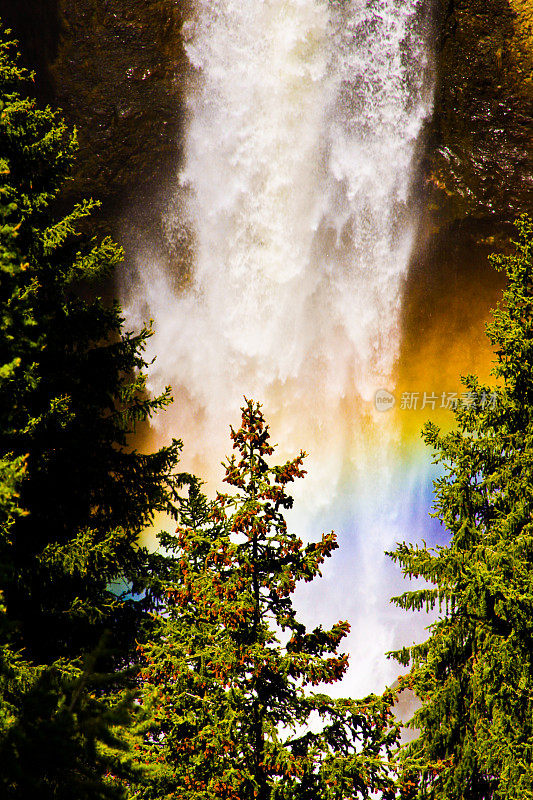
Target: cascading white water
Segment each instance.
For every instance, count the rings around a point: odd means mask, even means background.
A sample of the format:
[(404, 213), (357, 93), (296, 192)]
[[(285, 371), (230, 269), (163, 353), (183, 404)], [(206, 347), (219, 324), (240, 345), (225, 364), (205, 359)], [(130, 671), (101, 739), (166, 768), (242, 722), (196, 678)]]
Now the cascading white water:
[[(162, 432), (184, 437), (186, 464), (209, 477), (228, 448), (227, 427), (236, 420), (243, 395), (262, 401), (284, 456), (303, 448), (311, 452), (308, 478), (302, 496), (304, 506), (335, 521), (342, 477), (346, 477), (353, 496), (363, 497), (367, 483), (383, 487), (361, 508), (359, 581), (365, 582), (371, 598), (359, 611), (377, 631), (380, 624), (376, 586), (380, 555), (388, 535), (377, 536), (365, 550), (365, 519), (368, 538), (382, 520), (385, 481), (379, 467), (392, 433), (383, 416), (373, 412), (374, 390), (391, 383), (398, 349), (401, 290), (413, 242), (413, 221), (409, 200), (417, 138), (430, 109), (427, 45), (424, 32), (425, 0), (197, 0), (183, 32), (191, 69), (186, 150), (177, 190), (166, 220), (170, 240), (192, 241), (191, 278), (179, 288), (171, 265), (154, 263), (148, 268), (141, 253), (138, 286), (128, 303), (129, 319), (136, 323), (151, 315), (157, 331), (150, 344), (156, 360), (149, 377), (154, 392), (171, 382), (176, 394), (175, 408), (162, 419)], [(373, 670), (370, 649), (364, 674)], [(370, 443), (369, 427), (378, 440)], [(340, 616), (354, 616), (344, 608)]]

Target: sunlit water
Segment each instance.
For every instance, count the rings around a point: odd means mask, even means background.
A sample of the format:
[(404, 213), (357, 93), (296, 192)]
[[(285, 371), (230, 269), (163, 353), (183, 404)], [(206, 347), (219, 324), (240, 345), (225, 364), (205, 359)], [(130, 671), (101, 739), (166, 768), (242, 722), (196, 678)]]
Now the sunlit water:
[(158, 358), (150, 371), (150, 387), (155, 393), (170, 382), (176, 398), (174, 408), (159, 419), (154, 441), (177, 435), (185, 439), (184, 464), (215, 485), (220, 479), (219, 463), (229, 448), (228, 425), (236, 422), (243, 395), (262, 401), (282, 458), (307, 449), (309, 475), (296, 492), (297, 505), (291, 521), (307, 538), (318, 536), (321, 524), (337, 530), (343, 548), (327, 567), (323, 582), (300, 593), (299, 602), (308, 621), (333, 622), (338, 616), (352, 621), (350, 691), (359, 694), (381, 687), (398, 673), (382, 656), (398, 637), (398, 619), (387, 604), (393, 585), (382, 551), (407, 536), (408, 503), (398, 503), (398, 481), (394, 474), (395, 432), (391, 414), (374, 409), (375, 390), (394, 387), (394, 367), (399, 347), (402, 285), (409, 263), (416, 224), (411, 193), (419, 135), (432, 107), (426, 3), (421, 0), (199, 0), (182, 32), (191, 67), (185, 157), (165, 222), (170, 244), (191, 250), (190, 276), (180, 281), (174, 265), (150, 260), (149, 254), (139, 253), (138, 279), (126, 302), (129, 321), (135, 325), (151, 316), (156, 330), (149, 351)]

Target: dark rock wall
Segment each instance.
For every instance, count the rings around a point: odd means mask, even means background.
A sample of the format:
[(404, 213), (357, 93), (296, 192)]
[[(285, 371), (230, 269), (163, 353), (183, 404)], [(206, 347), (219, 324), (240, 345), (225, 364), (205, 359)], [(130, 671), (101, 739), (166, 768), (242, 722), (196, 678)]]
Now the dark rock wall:
[(431, 202), (442, 220), (491, 219), (511, 221), (519, 212), (533, 208), (533, 89), (532, 80), (533, 52), (533, 3), (529, 0), (437, 0), (437, 86), (430, 155)]
[(182, 93), (186, 61), (180, 40), (180, 31), (187, 5), (179, 0), (23, 0), (0, 0), (0, 16), (20, 41), (24, 62), (38, 72), (37, 89), (41, 99), (62, 108), (68, 123), (77, 126), (80, 150), (73, 182), (67, 188), (65, 202), (91, 194), (104, 202), (103, 222), (115, 221), (131, 207), (147, 221), (156, 218), (164, 190), (175, 175), (180, 154), (183, 122)]
[(408, 390), (424, 377), (427, 386), (454, 385), (458, 375), (474, 372), (487, 378), (491, 357), (484, 334), (484, 323), (490, 319), (490, 311), (500, 299), (505, 277), (494, 270), (487, 257), (491, 252), (508, 250), (513, 229), (511, 224), (522, 211), (533, 213), (533, 0), (427, 0), (435, 5), (436, 83), (434, 116), (428, 128), (421, 180), (425, 180), (419, 236), (404, 290), (401, 352), (398, 367), (398, 382)]
[(62, 4), (62, 32), (58, 55), (52, 67), (58, 101), (80, 131), (80, 156), (76, 178), (80, 186), (91, 186), (94, 193), (103, 200), (120, 199), (139, 193), (150, 195), (164, 176), (164, 170), (177, 163), (182, 119), (179, 81), (182, 54), (179, 40), (180, 6), (166, 0), (65, 0)]

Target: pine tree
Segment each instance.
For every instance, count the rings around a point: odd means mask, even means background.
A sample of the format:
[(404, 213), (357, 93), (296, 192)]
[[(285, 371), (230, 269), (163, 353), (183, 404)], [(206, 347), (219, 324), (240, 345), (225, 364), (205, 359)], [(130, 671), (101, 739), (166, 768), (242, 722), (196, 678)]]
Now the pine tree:
[(336, 800), (369, 796), (372, 790), (393, 798), (395, 785), (385, 762), (396, 743), (398, 731), (391, 722), (391, 695), (360, 700), (333, 699), (322, 691), (308, 689), (340, 680), (348, 666), (347, 656), (337, 651), (350, 626), (345, 622), (308, 632), (296, 615), (291, 596), (298, 581), (311, 581), (337, 546), (333, 533), (307, 545), (288, 530), (283, 514), (293, 504), (286, 487), (305, 474), (302, 465), (304, 454), (280, 467), (269, 467), (266, 459), (274, 452), (260, 407), (249, 400), (242, 410), (242, 426), (231, 432), (235, 453), (227, 462), (225, 480), (236, 493), (218, 495), (208, 502), (196, 481), (191, 481), (189, 497), (181, 502), (177, 535), (162, 535), (161, 544), (173, 558), (163, 557), (155, 580), (161, 580), (159, 594), (167, 598), (158, 615), (159, 633), (142, 648), (145, 664), (142, 674), (145, 695), (155, 714), (145, 726), (145, 743), (140, 755), (151, 767), (151, 787), (144, 796), (193, 800), (232, 799)]
[(150, 332), (125, 333), (120, 308), (96, 298), (97, 288), (123, 259), (123, 251), (108, 238), (98, 241), (87, 234), (88, 218), (98, 204), (84, 200), (65, 216), (59, 210), (58, 197), (76, 153), (76, 140), (56, 111), (39, 108), (29, 96), (31, 77), (17, 64), (16, 47), (3, 30), (0, 34), (0, 426), (1, 579), (0, 788), (1, 797), (92, 798), (122, 795), (117, 777), (122, 768), (120, 728), (131, 715), (130, 689), (134, 686), (135, 641), (151, 602), (142, 577), (148, 573), (149, 555), (138, 544), (138, 536), (158, 512), (173, 511), (179, 480), (175, 470), (180, 446), (177, 440), (154, 454), (142, 455), (128, 446), (136, 426), (171, 401), (168, 392), (151, 401), (144, 392), (144, 347)]
[(492, 257), (496, 267), (507, 270), (508, 285), (487, 332), (496, 354), (493, 372), (498, 388), (482, 386), (474, 375), (462, 380), (475, 403), (458, 406), (455, 412), (456, 428), (445, 435), (432, 423), (425, 426), (424, 439), (436, 452), (436, 462), (443, 466), (444, 475), (435, 482), (435, 514), (451, 534), (450, 545), (434, 549), (402, 543), (393, 554), (406, 575), (425, 578), (429, 587), (404, 594), (395, 601), (406, 610), (437, 609), (439, 613), (426, 642), (396, 654), (402, 662), (412, 664), (406, 683), (414, 689), (422, 703), (412, 722), (421, 734), (406, 752), (406, 769), (420, 774), (418, 797), (457, 800), (525, 800), (533, 795), (533, 225), (525, 216), (517, 222), (518, 237), (514, 254)]

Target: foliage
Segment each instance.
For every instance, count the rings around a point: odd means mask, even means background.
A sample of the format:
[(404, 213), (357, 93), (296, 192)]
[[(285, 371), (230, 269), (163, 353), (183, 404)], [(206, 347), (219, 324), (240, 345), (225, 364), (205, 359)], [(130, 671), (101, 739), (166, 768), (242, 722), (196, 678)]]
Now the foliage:
[(121, 249), (109, 239), (100, 242), (82, 233), (97, 203), (84, 200), (65, 216), (59, 211), (58, 196), (76, 153), (76, 140), (56, 111), (38, 108), (28, 96), (31, 78), (17, 63), (15, 47), (3, 30), (0, 35), (0, 574), (2, 597), (0, 616), (0, 794), (4, 797), (98, 798), (122, 794), (112, 777), (125, 765), (117, 732), (131, 714), (135, 638), (146, 615), (150, 597), (142, 595), (150, 557), (137, 543), (139, 534), (158, 512), (173, 511), (178, 485), (175, 469), (180, 445), (178, 441), (151, 455), (142, 455), (127, 446), (134, 428), (171, 400), (168, 392), (151, 401), (144, 394), (144, 346), (151, 332), (146, 329), (135, 335), (124, 331), (120, 308), (95, 296), (98, 286), (124, 258)]
[(394, 786), (385, 761), (397, 742), (398, 731), (391, 722), (391, 693), (383, 698), (371, 696), (362, 701), (332, 698), (322, 691), (308, 689), (339, 681), (348, 666), (347, 656), (337, 650), (350, 625), (341, 621), (328, 630), (319, 627), (309, 632), (298, 619), (291, 598), (298, 581), (311, 581), (337, 546), (334, 533), (306, 546), (288, 530), (283, 511), (293, 506), (286, 487), (304, 474), (302, 454), (282, 466), (270, 467), (265, 460), (274, 452), (260, 407), (249, 400), (242, 410), (242, 427), (231, 432), (235, 454), (227, 461), (225, 481), (234, 489), (209, 502), (192, 479), (188, 498), (181, 501), (177, 533), (160, 537), (163, 546), (173, 559), (161, 557), (159, 593), (166, 597), (158, 616), (158, 634), (142, 648), (145, 664), (142, 674), (145, 696), (154, 710), (144, 729), (145, 743), (139, 755), (151, 768), (150, 785), (145, 797), (206, 800), (211, 798), (274, 800), (334, 800), (369, 796), (372, 790), (384, 797), (394, 797)]
[[(429, 587), (395, 598), (403, 609), (437, 608), (440, 613), (427, 642), (395, 654), (401, 660), (412, 665), (407, 681), (423, 702), (412, 722), (421, 735), (406, 751), (406, 769), (420, 770), (419, 798), (522, 800), (533, 797), (533, 309), (533, 224), (524, 216), (517, 223), (518, 236), (514, 255), (492, 257), (496, 266), (507, 271), (509, 284), (486, 332), (497, 354), (493, 374), (498, 381), (496, 405), (457, 406), (455, 430), (443, 435), (433, 423), (425, 426), (424, 439), (436, 452), (436, 463), (443, 465), (444, 475), (435, 482), (435, 514), (451, 534), (451, 544), (434, 550), (402, 543), (392, 555), (406, 575), (425, 578)], [(478, 398), (493, 390), (480, 385), (477, 377), (469, 376), (462, 382)], [(441, 760), (437, 770), (427, 764)]]

